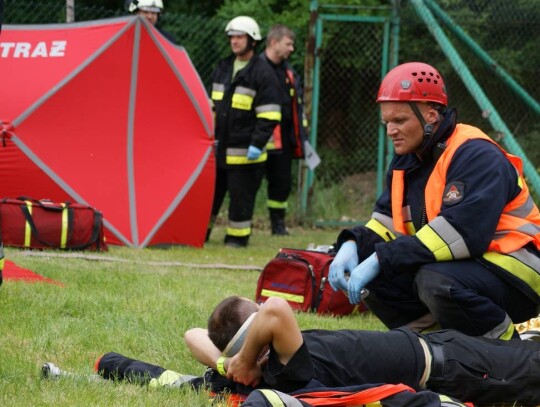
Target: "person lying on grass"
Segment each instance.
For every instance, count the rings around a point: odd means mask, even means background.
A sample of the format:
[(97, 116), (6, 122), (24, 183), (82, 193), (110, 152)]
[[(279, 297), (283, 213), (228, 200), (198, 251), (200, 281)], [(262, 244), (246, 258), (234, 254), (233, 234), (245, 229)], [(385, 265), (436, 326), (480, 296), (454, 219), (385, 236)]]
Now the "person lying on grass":
[(405, 384), (418, 391), (426, 389), (462, 400), (480, 404), (503, 402), (519, 402), (525, 404), (540, 404), (540, 343), (517, 340), (505, 341), (480, 337), (470, 337), (452, 329), (423, 334), (401, 328), (384, 332), (356, 330), (300, 330), (293, 311), (285, 300), (275, 297), (270, 298), (261, 306), (246, 298), (232, 296), (219, 303), (208, 320), (208, 329), (194, 328), (187, 331), (184, 336), (185, 342), (195, 358), (203, 364), (218, 370), (228, 378), (248, 386), (267, 386), (287, 393), (315, 385), (330, 387), (350, 386), (371, 383)]

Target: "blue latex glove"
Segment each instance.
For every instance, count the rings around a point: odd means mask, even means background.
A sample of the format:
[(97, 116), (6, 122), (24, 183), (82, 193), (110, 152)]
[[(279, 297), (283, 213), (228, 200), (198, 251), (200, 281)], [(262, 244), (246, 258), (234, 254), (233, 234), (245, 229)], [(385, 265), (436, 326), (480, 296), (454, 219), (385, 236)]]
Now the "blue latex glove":
[(248, 149), (247, 155), (247, 159), (250, 160), (255, 160), (259, 158), (262, 153), (262, 150), (256, 147), (257, 146), (250, 145)]
[(347, 290), (347, 284), (346, 273), (351, 273), (357, 266), (359, 262), (356, 243), (353, 241), (346, 241), (340, 248), (329, 268), (329, 282), (332, 288), (336, 291), (340, 289), (343, 290)]
[(347, 287), (350, 304), (358, 304), (362, 300), (361, 295), (362, 289), (378, 275), (380, 271), (380, 267), (376, 253), (374, 253), (367, 258), (353, 270), (348, 281)]

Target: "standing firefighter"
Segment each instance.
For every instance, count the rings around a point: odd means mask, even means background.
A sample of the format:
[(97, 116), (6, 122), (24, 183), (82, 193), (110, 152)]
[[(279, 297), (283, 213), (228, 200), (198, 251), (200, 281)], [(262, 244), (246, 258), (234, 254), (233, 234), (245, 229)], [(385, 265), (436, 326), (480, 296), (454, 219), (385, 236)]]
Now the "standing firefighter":
[(269, 31), (266, 37), (266, 47), (261, 56), (273, 69), (279, 81), (282, 99), (282, 119), (280, 125), (276, 126), (274, 133), (267, 147), (269, 152), (266, 168), (266, 178), (268, 182), (267, 197), (267, 203), (271, 224), (271, 231), (273, 235), (289, 235), (285, 223), (285, 218), (292, 185), (292, 159), (304, 157), (303, 146), (303, 141), (307, 139), (307, 121), (304, 115), (302, 97), (303, 93), (299, 77), (287, 61), (294, 49), (295, 33), (289, 28), (280, 24), (275, 24)]
[(126, 3), (126, 7), (129, 12), (136, 14), (147, 19), (152, 25), (156, 26), (156, 29), (166, 38), (172, 43), (176, 43), (175, 39), (171, 34), (157, 26), (160, 14), (163, 12), (164, 5), (162, 0), (128, 0)]
[(387, 177), (387, 189), (378, 199), (371, 219), (366, 225), (343, 231), (338, 238), (338, 253), (332, 264), (329, 278), (333, 288), (347, 290), (352, 304), (359, 301), (361, 288), (367, 287), (372, 294), (364, 300), (387, 327), (395, 328), (405, 325), (420, 330), (436, 322), (443, 328), (455, 329), (472, 336), (508, 339), (518, 336), (513, 324), (538, 316), (540, 297), (540, 214), (529, 193), (523, 174), (521, 159), (509, 154), (478, 128), (457, 122), (455, 109), (447, 108), (447, 96), (443, 79), (436, 69), (424, 63), (413, 62), (397, 66), (385, 76), (378, 93), (382, 118), (396, 153), (390, 165)]
[(261, 39), (259, 27), (255, 20), (246, 16), (240, 16), (231, 20), (227, 25), (225, 31), (229, 38), (233, 55), (219, 62), (212, 75), (212, 83), (211, 98), (214, 106), (217, 165), (217, 173), (211, 223), (207, 235), (207, 241), (227, 191), (230, 199), (225, 240), (226, 245), (232, 247), (247, 247), (252, 230), (252, 219), (256, 196), (264, 174), (264, 164), (267, 158), (266, 145), (275, 127), (281, 119), (279, 85), (275, 76), (270, 67), (261, 59), (255, 56), (256, 45)]

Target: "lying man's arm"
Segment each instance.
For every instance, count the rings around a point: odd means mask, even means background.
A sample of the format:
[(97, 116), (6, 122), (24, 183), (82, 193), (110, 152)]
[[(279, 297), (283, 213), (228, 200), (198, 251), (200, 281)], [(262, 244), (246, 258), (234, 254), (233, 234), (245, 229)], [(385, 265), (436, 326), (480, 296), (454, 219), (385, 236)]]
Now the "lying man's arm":
[(216, 362), (221, 355), (221, 353), (217, 347), (213, 344), (208, 335), (208, 330), (201, 328), (193, 328), (185, 332), (184, 337), (185, 342), (190, 351), (197, 361), (206, 366), (216, 369)]
[(257, 313), (250, 327), (244, 343), (239, 353), (230, 360), (227, 369), (227, 377), (237, 382), (254, 387), (260, 382), (261, 374), (261, 366), (256, 362), (266, 346), (271, 344), (281, 363), (286, 365), (302, 344), (303, 339), (294, 314), (287, 302), (281, 298), (270, 297)]

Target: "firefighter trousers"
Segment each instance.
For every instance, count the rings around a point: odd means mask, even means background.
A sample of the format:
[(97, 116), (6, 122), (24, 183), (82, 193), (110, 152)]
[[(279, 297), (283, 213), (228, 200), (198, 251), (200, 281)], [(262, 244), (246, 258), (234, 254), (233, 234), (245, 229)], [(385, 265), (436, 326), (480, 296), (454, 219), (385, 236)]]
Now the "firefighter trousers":
[[(540, 344), (532, 341), (523, 341), (516, 339), (506, 341), (484, 338), (474, 338), (456, 331), (448, 330), (422, 335), (431, 348), (434, 358), (427, 388), (440, 393), (454, 396), (459, 395), (460, 399), (473, 401), (477, 404), (486, 405), (496, 402), (510, 402), (512, 406), (514, 401), (518, 400), (518, 404), (537, 405), (540, 401)], [(434, 352), (437, 347), (440, 351)]]
[(272, 152), (268, 154), (268, 158), (266, 164), (267, 193), (268, 201), (268, 209), (286, 209), (286, 204), (292, 188), (292, 148), (289, 143), (283, 142), (282, 150), (278, 152)]
[(217, 169), (214, 198), (212, 209), (212, 218), (217, 217), (227, 192), (229, 196), (228, 222), (225, 240), (227, 242), (235, 241), (241, 245), (246, 245), (251, 233), (251, 224), (255, 206), (256, 196), (261, 183), (264, 172), (264, 164), (249, 164)]
[[(520, 323), (538, 315), (538, 306), (518, 289), (476, 260), (457, 261), (425, 264), (415, 273), (404, 273), (389, 277), (382, 273), (366, 287), (370, 290), (370, 294), (365, 300), (370, 309), (390, 328), (398, 328), (431, 313), (442, 329), (454, 329), (471, 336), (501, 337), (506, 330), (513, 328), (511, 322)], [(509, 337), (513, 333), (508, 331)]]

